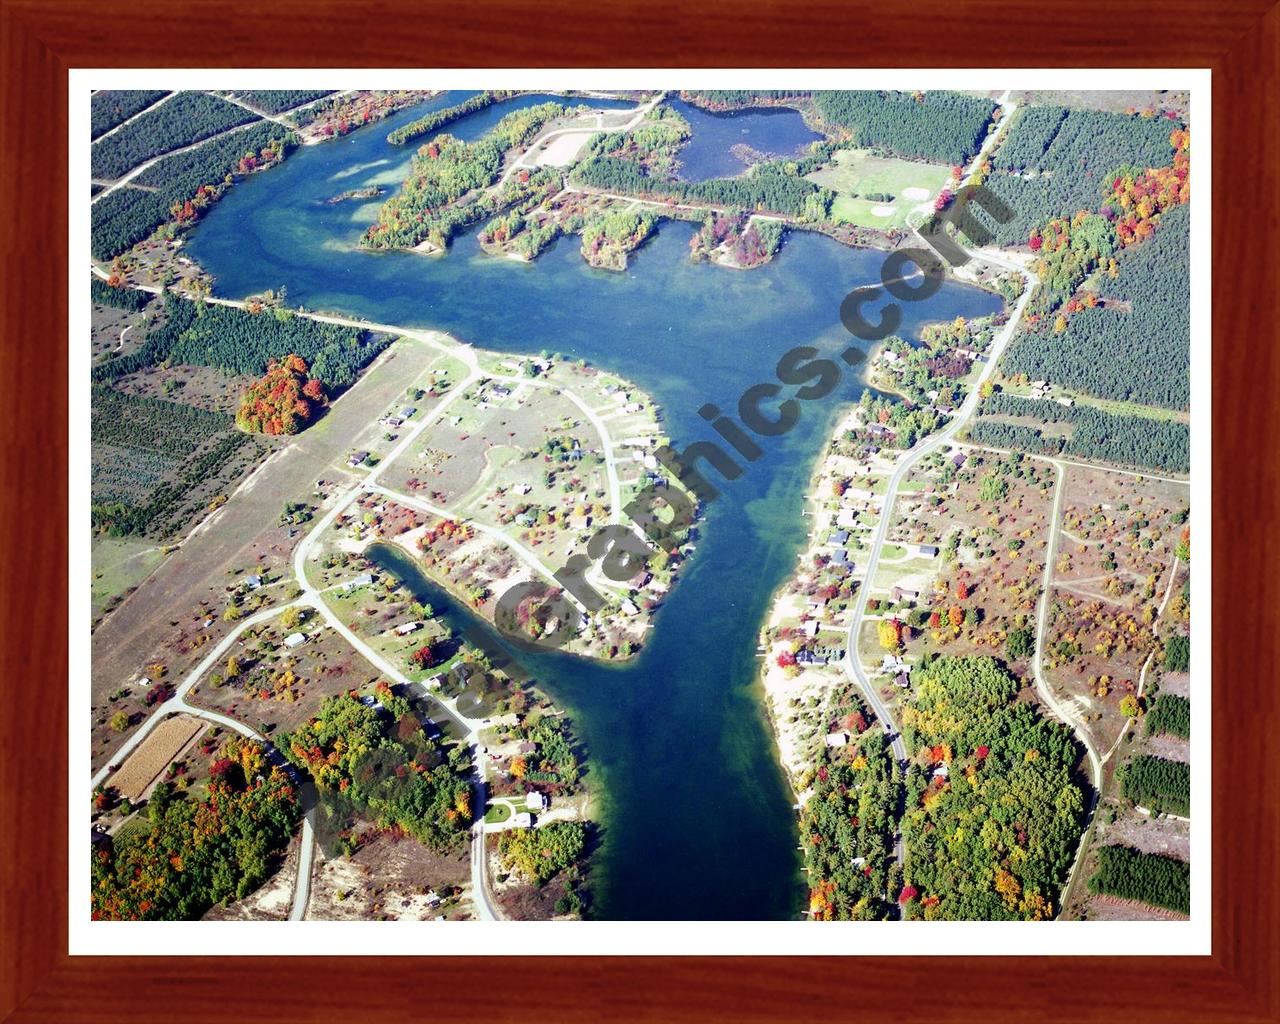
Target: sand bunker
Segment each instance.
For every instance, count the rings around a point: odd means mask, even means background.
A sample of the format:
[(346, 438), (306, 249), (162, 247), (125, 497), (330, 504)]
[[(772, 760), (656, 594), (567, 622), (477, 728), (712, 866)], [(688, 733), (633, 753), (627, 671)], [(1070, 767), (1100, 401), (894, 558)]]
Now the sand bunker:
[(886, 217), (891, 216), (894, 212), (894, 207), (887, 205), (877, 205), (871, 209), (871, 213), (875, 216), (880, 217)]
[(906, 199), (920, 201), (929, 199), (931, 195), (930, 191), (921, 187), (909, 187), (904, 190), (903, 195)]

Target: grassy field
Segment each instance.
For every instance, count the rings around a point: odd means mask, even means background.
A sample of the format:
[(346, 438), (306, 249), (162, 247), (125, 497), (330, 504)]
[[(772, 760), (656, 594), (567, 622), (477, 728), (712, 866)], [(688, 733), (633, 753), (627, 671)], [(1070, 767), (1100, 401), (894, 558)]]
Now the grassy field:
[[(833, 217), (856, 225), (877, 228), (905, 226), (908, 211), (921, 203), (935, 197), (950, 176), (950, 167), (874, 156), (865, 150), (840, 150), (835, 155), (834, 164), (808, 175), (808, 179), (837, 192), (839, 196), (833, 205)], [(897, 197), (892, 204), (863, 198), (876, 193)], [(923, 189), (927, 194), (914, 199), (903, 196), (906, 189)]]
[(94, 539), (92, 547), (92, 572), (91, 589), (92, 613), (95, 619), (102, 614), (108, 603), (114, 598), (123, 598), (129, 589), (136, 586), (158, 566), (165, 556), (161, 546), (144, 539), (136, 538), (99, 536)]

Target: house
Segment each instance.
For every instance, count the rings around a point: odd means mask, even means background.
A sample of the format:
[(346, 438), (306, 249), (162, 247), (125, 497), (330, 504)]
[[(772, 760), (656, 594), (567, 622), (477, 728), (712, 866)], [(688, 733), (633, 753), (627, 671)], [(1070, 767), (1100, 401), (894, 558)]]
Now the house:
[(403, 623), (395, 627), (395, 633), (399, 636), (406, 636), (416, 631), (421, 628), (423, 624), (415, 621)]
[(812, 638), (816, 636), (819, 624), (817, 620), (811, 619), (803, 623), (802, 629), (805, 635), (806, 636)]
[(361, 704), (376, 711), (380, 711), (384, 710), (384, 706), (372, 695), (364, 695), (359, 698)]
[(416, 407), (410, 406), (406, 406), (400, 410), (399, 415), (402, 419), (406, 420), (412, 418), (416, 412)]
[(831, 555), (831, 560), (835, 565), (844, 566), (848, 566), (852, 564), (849, 560), (848, 553), (844, 548), (839, 548)]
[(828, 545), (841, 547), (847, 543), (850, 535), (848, 531), (842, 530), (832, 532), (827, 539)]
[(947, 779), (949, 776), (949, 767), (945, 762), (933, 770), (930, 777), (935, 778)]
[(888, 349), (884, 349), (881, 354), (881, 358), (887, 363), (893, 364), (899, 361), (901, 357), (898, 353)]
[(952, 457), (951, 461), (954, 467), (958, 470), (962, 468), (966, 461), (966, 455), (962, 452), (958, 452)]
[(519, 754), (527, 754), (536, 752), (537, 748), (536, 744), (530, 741), (522, 741), (517, 748)]
[(850, 529), (854, 528), (857, 524), (857, 514), (852, 509), (846, 508), (842, 508), (837, 515), (836, 520), (836, 525), (841, 528)]
[(352, 468), (360, 467), (367, 459), (369, 454), (367, 451), (360, 450), (353, 453), (348, 460), (348, 466)]
[(541, 812), (547, 807), (547, 799), (544, 794), (536, 791), (531, 791), (526, 794), (525, 802), (525, 806), (528, 811), (535, 812)]
[(515, 828), (533, 828), (533, 819), (532, 814), (527, 813), (516, 813), (512, 819), (512, 826)]
[(937, 557), (939, 553), (939, 548), (935, 545), (920, 544), (915, 546), (915, 550), (916, 554), (923, 557), (932, 558)]
[(284, 647), (291, 649), (295, 648), (307, 642), (308, 637), (303, 632), (295, 632), (284, 638)]
[(515, 484), (514, 489), (516, 493), (522, 496), (530, 493), (532, 489), (530, 484), (525, 483)]
[(527, 527), (532, 527), (536, 521), (530, 513), (521, 513), (515, 517), (515, 522), (519, 525)]
[(629, 599), (624, 599), (621, 605), (621, 609), (624, 614), (631, 616), (637, 615), (639, 612), (639, 608), (634, 602)]
[(1060, 405), (1067, 407), (1072, 407), (1074, 404), (1074, 399), (1064, 396), (1058, 398), (1057, 401)]
[(848, 744), (850, 737), (848, 732), (840, 731), (828, 734), (825, 738), (825, 744), (829, 747), (841, 747)]
[(844, 649), (837, 644), (831, 643), (819, 643), (811, 646), (807, 649), (796, 654), (796, 664), (816, 666), (824, 666), (842, 660), (845, 654)]
[(894, 674), (910, 672), (910, 666), (898, 657), (890, 654), (884, 654), (880, 669), (882, 673)]
[(512, 393), (511, 389), (501, 385), (495, 385), (490, 392), (495, 400), (501, 400), (509, 397)]
[(247, 576), (244, 582), (250, 591), (255, 590), (263, 586), (263, 580), (261, 576), (257, 575)]
[(366, 573), (356, 577), (342, 584), (341, 587), (344, 591), (351, 591), (360, 587), (371, 585), (374, 581), (374, 577), (370, 574)]
[(393, 428), (398, 428), (403, 425), (404, 420), (397, 416), (389, 416), (384, 419), (383, 423), (387, 426)]
[(891, 599), (894, 603), (899, 603), (905, 600), (918, 601), (919, 597), (919, 591), (896, 586), (891, 589), (890, 595)]
[(899, 688), (904, 689), (908, 688), (910, 684), (910, 679), (909, 674), (905, 671), (898, 673), (894, 679), (894, 685)]
[(955, 354), (972, 362), (976, 359), (978, 354), (975, 350), (961, 347), (955, 350)]

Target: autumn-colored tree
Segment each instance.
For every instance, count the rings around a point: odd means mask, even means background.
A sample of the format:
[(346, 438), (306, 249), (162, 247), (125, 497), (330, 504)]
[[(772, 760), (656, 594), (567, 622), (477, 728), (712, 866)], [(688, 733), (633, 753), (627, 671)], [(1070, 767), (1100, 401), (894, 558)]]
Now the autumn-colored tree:
[(896, 651), (900, 648), (902, 640), (902, 623), (896, 619), (881, 619), (878, 624), (878, 633), (881, 646), (887, 650)]
[(930, 628), (936, 629), (941, 627), (941, 613), (936, 610), (931, 612), (928, 622)]
[(952, 627), (958, 628), (963, 624), (965, 616), (964, 610), (957, 605), (950, 608), (948, 614), (949, 621)]
[(122, 711), (118, 711), (112, 717), (109, 724), (112, 730), (119, 733), (127, 729), (130, 721), (129, 715)]
[(526, 758), (518, 756), (512, 758), (509, 771), (512, 777), (517, 778), (525, 778), (528, 768)]
[(1119, 709), (1127, 718), (1136, 719), (1142, 714), (1141, 707), (1138, 698), (1134, 695), (1130, 694), (1122, 698), (1119, 704)]
[(970, 591), (968, 583), (962, 580), (956, 582), (954, 590), (956, 598), (961, 601), (965, 600), (969, 597)]
[(241, 669), (239, 661), (233, 654), (227, 658), (225, 675), (227, 679), (232, 679), (239, 676)]
[(307, 377), (307, 363), (299, 356), (291, 354), (280, 361), (270, 361), (266, 375), (251, 386), (242, 397), (236, 420), (238, 426), (243, 430), (274, 435), (296, 433), (312, 419), (319, 408), (325, 404), (323, 385), (318, 379)]

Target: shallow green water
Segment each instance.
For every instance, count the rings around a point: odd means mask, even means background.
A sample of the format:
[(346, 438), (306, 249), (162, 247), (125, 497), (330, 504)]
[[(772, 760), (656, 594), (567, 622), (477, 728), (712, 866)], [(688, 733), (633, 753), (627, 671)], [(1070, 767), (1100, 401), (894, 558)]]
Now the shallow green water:
[[(531, 266), (486, 257), (471, 237), (460, 239), (444, 259), (409, 253), (368, 254), (354, 249), (377, 204), (324, 204), (329, 196), (379, 181), (395, 187), (410, 153), (385, 144), (386, 131), (421, 114), (421, 107), (340, 140), (294, 153), (281, 167), (237, 185), (193, 234), (190, 254), (217, 277), (215, 293), (232, 297), (286, 285), (290, 303), (354, 314), (383, 322), (444, 329), (481, 347), (521, 352), (553, 351), (587, 359), (629, 377), (656, 397), (677, 447), (716, 435), (696, 412), (707, 401), (731, 411), (750, 385), (773, 380), (777, 359), (791, 347), (808, 343), (833, 356), (850, 342), (837, 317), (841, 300), (851, 288), (878, 279), (882, 254), (854, 251), (811, 233), (792, 233), (775, 264), (745, 273), (689, 262), (690, 224), (665, 224), (623, 274), (592, 270), (580, 259), (575, 238), (562, 240)], [(758, 691), (755, 641), (773, 589), (787, 576), (804, 541), (803, 490), (840, 408), (862, 393), (854, 367), (831, 398), (805, 404), (800, 424), (782, 439), (760, 439), (765, 453), (710, 506), (695, 556), (674, 589), (640, 657), (618, 669), (563, 656), (542, 657), (535, 668), (549, 693), (569, 708), (589, 752), (592, 783), (603, 796), (604, 843), (593, 864), (594, 915), (607, 918), (714, 919), (797, 917), (804, 899), (790, 794), (778, 763)], [(998, 298), (948, 282), (931, 300), (903, 308), (905, 333), (930, 320), (985, 315), (1001, 307)], [(511, 107), (502, 107), (450, 127), (457, 136), (474, 137)], [(457, 102), (458, 95), (433, 100), (434, 107)]]

